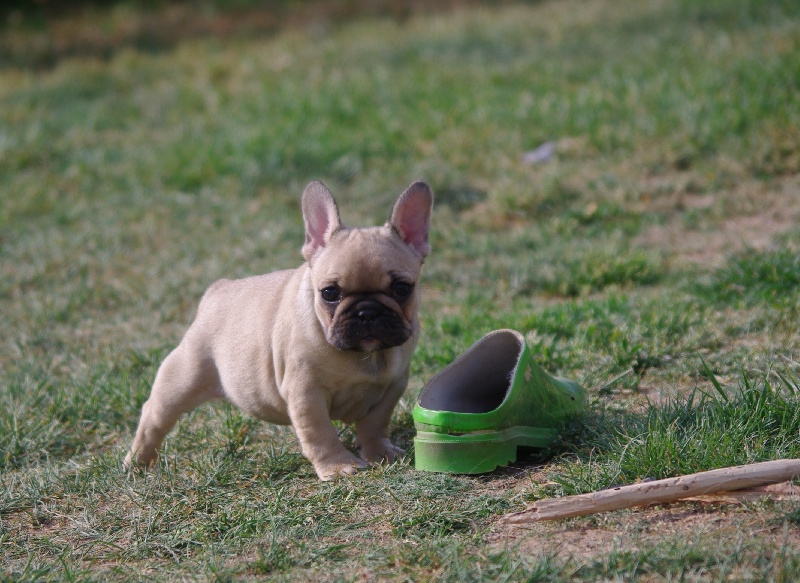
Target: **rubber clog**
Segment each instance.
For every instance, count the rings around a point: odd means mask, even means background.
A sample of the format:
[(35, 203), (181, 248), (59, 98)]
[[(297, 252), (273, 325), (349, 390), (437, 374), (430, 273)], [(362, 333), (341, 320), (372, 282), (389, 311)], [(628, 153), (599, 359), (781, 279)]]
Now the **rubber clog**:
[(415, 439), (415, 468), (426, 471), (463, 474), (487, 473), (515, 461), (518, 446), (546, 448), (556, 440), (559, 430), (569, 418), (580, 416), (586, 409), (586, 392), (578, 383), (548, 375), (532, 358), (522, 334), (513, 330), (497, 330), (486, 335), (446, 368), (432, 378), (423, 389), (413, 412), (413, 417), (417, 433)]

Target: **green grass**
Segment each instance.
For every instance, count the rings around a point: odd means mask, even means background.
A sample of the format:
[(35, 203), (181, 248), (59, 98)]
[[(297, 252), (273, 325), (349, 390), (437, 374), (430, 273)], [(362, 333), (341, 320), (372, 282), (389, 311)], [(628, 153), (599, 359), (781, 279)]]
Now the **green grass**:
[(715, 295), (721, 303), (750, 306), (767, 305), (792, 305), (795, 301), (796, 290), (800, 284), (800, 241), (796, 235), (792, 238), (784, 237), (776, 248), (766, 253), (748, 250), (733, 257), (725, 269), (720, 270), (706, 286), (700, 288), (699, 292)]
[(706, 469), (755, 463), (775, 459), (800, 457), (800, 383), (796, 378), (775, 372), (755, 383), (745, 374), (741, 379), (742, 386), (732, 393), (721, 386), (714, 375), (709, 371), (713, 386), (710, 393), (693, 392), (687, 396), (672, 400), (660, 407), (649, 407), (644, 414), (608, 412), (591, 416), (569, 441), (579, 444), (578, 452), (584, 452), (575, 462), (565, 467), (565, 472), (553, 479), (561, 495), (584, 493), (646, 479), (657, 479), (702, 471)]
[[(73, 42), (88, 30), (105, 31), (114, 42), (95, 51), (46, 49), (46, 68), (19, 48), (38, 46), (43, 31), (9, 23), (0, 37), (0, 243), (0, 356), (0, 579), (23, 580), (453, 580), (795, 580), (800, 574), (796, 501), (763, 501), (730, 508), (690, 505), (613, 513), (514, 530), (497, 525), (498, 517), (538, 498), (800, 453), (797, 381), (800, 370), (800, 230), (800, 9), (795, 1), (627, 2), (565, 0), (463, 7), (397, 17), (390, 6), (358, 17), (289, 24), (271, 35), (187, 35), (145, 48), (129, 39), (121, 23), (159, 20), (136, 2), (57, 22), (50, 41)], [(397, 194), (416, 177), (428, 179), (436, 193), (431, 253), (423, 272), (423, 337), (413, 360), (409, 388), (393, 419), (394, 439), (410, 450), (414, 431), (410, 411), (424, 382), (491, 329), (510, 327), (523, 331), (537, 360), (551, 372), (579, 380), (590, 389), (591, 415), (566, 436), (546, 465), (526, 458), (512, 468), (479, 478), (415, 472), (412, 458), (333, 483), (319, 483), (290, 430), (252, 421), (226, 405), (203, 407), (185, 417), (168, 439), (160, 466), (152, 473), (127, 475), (120, 466), (157, 367), (186, 329), (210, 282), (299, 265), (303, 233), (298, 198), (307, 180), (322, 179), (335, 191), (346, 224), (384, 223)], [(545, 164), (525, 164), (523, 154), (547, 141), (555, 143), (555, 157)]]

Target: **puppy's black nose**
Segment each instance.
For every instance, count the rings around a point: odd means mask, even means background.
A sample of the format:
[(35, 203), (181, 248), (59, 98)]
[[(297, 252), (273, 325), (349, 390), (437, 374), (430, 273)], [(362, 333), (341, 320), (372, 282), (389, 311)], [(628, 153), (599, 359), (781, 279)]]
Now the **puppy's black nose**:
[(358, 319), (362, 322), (372, 322), (378, 317), (379, 313), (377, 309), (369, 307), (365, 307), (358, 310), (357, 315)]

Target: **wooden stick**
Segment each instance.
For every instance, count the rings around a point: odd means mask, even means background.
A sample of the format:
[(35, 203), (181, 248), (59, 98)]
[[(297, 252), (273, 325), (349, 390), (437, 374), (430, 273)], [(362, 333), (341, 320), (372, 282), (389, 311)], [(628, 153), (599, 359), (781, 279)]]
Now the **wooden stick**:
[(524, 511), (507, 515), (500, 522), (508, 524), (516, 524), (572, 517), (650, 504), (671, 502), (690, 497), (718, 492), (738, 490), (759, 485), (776, 483), (788, 480), (800, 475), (800, 459), (784, 459), (743, 466), (736, 466), (671, 478), (618, 487), (593, 493), (538, 501), (530, 508)]

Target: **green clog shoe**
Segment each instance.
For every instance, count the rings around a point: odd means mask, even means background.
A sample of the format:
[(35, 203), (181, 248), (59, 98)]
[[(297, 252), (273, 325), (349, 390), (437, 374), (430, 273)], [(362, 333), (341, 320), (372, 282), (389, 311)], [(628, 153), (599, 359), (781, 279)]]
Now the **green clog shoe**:
[(585, 390), (577, 383), (548, 375), (532, 358), (523, 335), (513, 330), (497, 330), (486, 335), (446, 368), (432, 378), (421, 393), (413, 414), (417, 434), (414, 440), (416, 468), (424, 471), (470, 474), (486, 473), (516, 460), (518, 446), (544, 448), (552, 444), (558, 436), (558, 428), (571, 417), (580, 416), (586, 409)]

